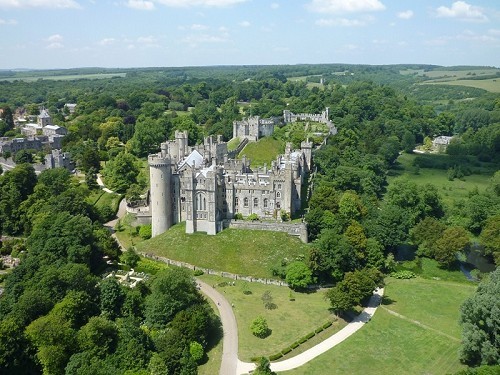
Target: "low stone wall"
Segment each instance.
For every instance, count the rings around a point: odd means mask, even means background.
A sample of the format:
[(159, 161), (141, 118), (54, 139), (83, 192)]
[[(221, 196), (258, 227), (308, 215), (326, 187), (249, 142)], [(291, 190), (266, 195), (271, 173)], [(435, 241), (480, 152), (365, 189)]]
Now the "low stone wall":
[(250, 141), (246, 138), (244, 138), (239, 144), (236, 149), (228, 152), (228, 158), (233, 159), (235, 159), (237, 156), (249, 142)]
[(305, 223), (274, 222), (256, 221), (234, 220), (228, 220), (224, 223), (224, 227), (234, 228), (238, 229), (259, 230), (272, 231), (283, 232), (293, 236), (296, 236), (300, 238), (302, 242), (306, 243), (308, 242), (307, 227)]
[(184, 262), (174, 260), (167, 258), (146, 253), (139, 253), (144, 257), (179, 267), (187, 268), (194, 271), (196, 270), (200, 270), (207, 274), (211, 275), (215, 275), (236, 280), (252, 282), (256, 282), (268, 285), (272, 285), (283, 286), (287, 287), (289, 285), (287, 283), (279, 280), (262, 278), (258, 278), (226, 272), (195, 266), (191, 264)]

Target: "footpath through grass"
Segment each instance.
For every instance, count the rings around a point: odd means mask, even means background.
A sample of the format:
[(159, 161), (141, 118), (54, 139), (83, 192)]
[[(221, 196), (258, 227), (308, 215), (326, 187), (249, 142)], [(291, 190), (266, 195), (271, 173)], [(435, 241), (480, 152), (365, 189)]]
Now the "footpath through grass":
[(284, 257), (290, 260), (307, 255), (309, 247), (296, 238), (280, 232), (258, 231), (244, 230), (228, 228), (214, 236), (199, 232), (191, 234), (185, 234), (185, 222), (174, 226), (164, 233), (149, 240), (135, 244), (139, 252), (149, 253), (192, 264), (201, 267), (243, 275), (264, 278), (274, 278), (271, 272), (271, 266), (279, 264)]
[[(384, 304), (378, 310), (370, 322), (358, 332), (331, 350), (306, 365), (286, 373), (295, 375), (304, 374), (416, 374), (446, 374), (453, 373), (463, 368), (458, 359), (458, 352), (460, 344), (459, 309), (463, 301), (474, 292), (475, 286), (470, 284), (418, 278), (407, 280), (400, 280), (388, 278), (385, 290)], [(401, 314), (404, 318), (393, 315), (388, 310)]]
[[(199, 278), (217, 288), (230, 303), (234, 304), (234, 312), (237, 320), (239, 340), (239, 358), (245, 362), (256, 356), (269, 356), (280, 351), (314, 330), (318, 328), (329, 320), (333, 320), (334, 316), (329, 310), (329, 302), (323, 298), (325, 294), (321, 291), (310, 293), (301, 293), (293, 292), (289, 288), (241, 281), (236, 281), (234, 286), (224, 284), (233, 280), (209, 275), (204, 275)], [(259, 315), (266, 319), (269, 327), (272, 331), (271, 335), (264, 339), (257, 338), (251, 333), (250, 328), (251, 323)], [(265, 308), (261, 297), (268, 290), (277, 309), (270, 310)], [(338, 320), (325, 333), (332, 334), (342, 328), (346, 323), (342, 320)], [(291, 352), (289, 356), (297, 355), (301, 351), (311, 347), (311, 343), (306, 342)], [(250, 293), (245, 295), (244, 290)], [(289, 300), (292, 295), (293, 301)]]

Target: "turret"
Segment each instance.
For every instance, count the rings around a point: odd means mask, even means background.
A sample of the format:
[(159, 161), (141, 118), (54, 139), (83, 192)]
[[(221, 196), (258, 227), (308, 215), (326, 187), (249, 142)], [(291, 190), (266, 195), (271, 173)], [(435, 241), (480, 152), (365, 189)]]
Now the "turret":
[(163, 143), (159, 154), (149, 155), (148, 162), (150, 169), (150, 206), (152, 218), (152, 237), (159, 235), (169, 229), (172, 225), (171, 178), (171, 160), (168, 154), (168, 143)]

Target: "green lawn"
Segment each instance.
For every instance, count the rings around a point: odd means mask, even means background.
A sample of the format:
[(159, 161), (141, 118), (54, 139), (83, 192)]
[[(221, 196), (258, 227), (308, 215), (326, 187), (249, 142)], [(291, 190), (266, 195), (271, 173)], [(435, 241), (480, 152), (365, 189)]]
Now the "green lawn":
[(106, 206), (110, 207), (115, 212), (117, 211), (120, 202), (123, 196), (119, 194), (113, 193), (108, 193), (101, 190), (93, 190), (87, 199), (88, 202), (93, 205), (97, 208), (100, 208)]
[[(463, 367), (458, 361), (458, 351), (460, 344), (460, 329), (458, 323), (460, 305), (466, 297), (473, 293), (475, 287), (464, 284), (422, 279), (400, 280), (388, 278), (386, 287), (384, 307), (403, 315), (407, 320), (393, 315), (380, 307), (371, 321), (358, 332), (336, 347), (300, 368), (286, 373), (295, 375), (306, 374), (431, 374), (437, 375), (454, 373)], [(414, 320), (430, 328), (425, 328), (408, 320)]]
[[(471, 191), (477, 188), (480, 192), (486, 189), (492, 174), (488, 173), (480, 174), (472, 174), (461, 179), (448, 180), (447, 171), (442, 169), (417, 168), (412, 164), (414, 159), (419, 155), (413, 154), (402, 154), (398, 159), (399, 168), (391, 170), (388, 179), (389, 184), (394, 178), (407, 174), (413, 182), (423, 185), (429, 183), (436, 186), (443, 199), (444, 203), (448, 205), (452, 204), (454, 200), (467, 199)], [(480, 166), (474, 169), (486, 172), (487, 170)], [(436, 157), (445, 157), (443, 154)]]
[(284, 143), (271, 137), (265, 137), (256, 142), (251, 142), (247, 144), (237, 157), (241, 159), (244, 155), (251, 160), (251, 164), (253, 167), (262, 166), (266, 163), (269, 168), (273, 160), (275, 160), (278, 155), (284, 152)]
[[(204, 275), (199, 278), (210, 284), (215, 284), (217, 289), (233, 304), (238, 326), (239, 344), (239, 358), (244, 361), (250, 361), (251, 357), (258, 356), (268, 356), (280, 351), (335, 317), (329, 312), (329, 303), (324, 298), (324, 292), (306, 293), (293, 292), (294, 301), (290, 301), (290, 288), (254, 283), (246, 283), (247, 288), (253, 293), (247, 295), (243, 293), (243, 281), (235, 281), (236, 286), (217, 286), (221, 282), (227, 282), (232, 280), (214, 276)], [(258, 316), (263, 316), (267, 321), (272, 334), (263, 340), (253, 336), (250, 330), (251, 321)], [(270, 291), (273, 301), (278, 307), (273, 310), (265, 309), (261, 298), (265, 291)], [(345, 321), (339, 320), (327, 331), (331, 334), (345, 325)], [(296, 352), (292, 351), (290, 355), (298, 352), (299, 347)]]
[(279, 232), (240, 230), (230, 228), (226, 229), (214, 236), (209, 236), (201, 232), (190, 234), (185, 234), (185, 222), (174, 226), (164, 233), (151, 239), (137, 244), (137, 251), (149, 253), (185, 262), (206, 268), (257, 277), (272, 278), (270, 268), (281, 261), (285, 257), (291, 260), (308, 253), (308, 245), (303, 243), (298, 239)]
[(227, 144), (228, 151), (230, 151), (235, 150), (241, 141), (240, 141), (239, 137), (235, 137), (237, 138), (232, 138)]
[(500, 93), (500, 78), (491, 78), (493, 79), (475, 80), (455, 80), (443, 81), (439, 80), (431, 81), (423, 83), (423, 84), (430, 85), (435, 84), (442, 85), (463, 86), (477, 88), (485, 90), (491, 92), (496, 93)]

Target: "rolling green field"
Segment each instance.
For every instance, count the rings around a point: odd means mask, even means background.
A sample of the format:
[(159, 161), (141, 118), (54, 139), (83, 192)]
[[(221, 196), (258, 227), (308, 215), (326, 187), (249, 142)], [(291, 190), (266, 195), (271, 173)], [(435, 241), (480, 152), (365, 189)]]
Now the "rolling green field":
[(172, 259), (182, 261), (202, 267), (244, 275), (266, 278), (273, 278), (270, 268), (286, 257), (290, 260), (308, 254), (308, 245), (303, 243), (298, 239), (284, 233), (274, 232), (243, 230), (228, 228), (214, 236), (208, 236), (204, 233), (199, 232), (191, 234), (185, 234), (185, 222), (174, 226), (164, 233), (149, 240), (141, 242), (136, 245), (138, 251), (166, 257)]
[[(217, 284), (216, 288), (233, 304), (238, 326), (239, 344), (239, 358), (244, 361), (249, 361), (252, 356), (268, 356), (280, 351), (334, 317), (329, 310), (329, 303), (324, 298), (324, 293), (320, 291), (313, 293), (299, 293), (293, 292), (294, 301), (290, 301), (290, 288), (254, 283), (246, 283), (247, 288), (253, 293), (247, 295), (243, 293), (243, 281), (236, 281), (236, 286), (217, 286), (222, 282), (227, 282), (232, 280), (215, 276), (204, 275), (199, 278), (210, 284)], [(258, 316), (263, 316), (267, 321), (272, 334), (264, 339), (257, 338), (250, 332), (251, 321)], [(269, 291), (277, 308), (273, 310), (265, 309), (261, 297), (265, 291)], [(333, 334), (345, 325), (344, 320), (338, 320), (327, 330), (329, 334)], [(298, 354), (292, 351), (290, 355)]]
[(493, 173), (477, 174), (472, 174), (461, 179), (448, 180), (447, 171), (441, 169), (417, 168), (413, 166), (413, 160), (419, 155), (413, 154), (403, 154), (397, 159), (399, 166), (397, 169), (392, 169), (388, 178), (388, 184), (395, 178), (407, 174), (414, 183), (423, 185), (429, 183), (436, 186), (443, 199), (445, 204), (450, 205), (456, 200), (468, 198), (470, 192), (477, 188), (480, 192), (485, 190)]
[(443, 85), (463, 86), (483, 89), (490, 92), (495, 93), (500, 93), (500, 77), (498, 78), (487, 79), (481, 80), (441, 80), (441, 79), (424, 82), (423, 84), (428, 85), (436, 84)]
[[(371, 321), (358, 332), (336, 347), (300, 368), (285, 373), (294, 375), (311, 374), (429, 374), (437, 375), (453, 373), (463, 368), (458, 359), (458, 350), (460, 345), (459, 308), (464, 299), (474, 292), (475, 287), (467, 284), (421, 279), (400, 280), (388, 278), (385, 291), (384, 304), (376, 313)], [(402, 314), (397, 317), (392, 313)]]
[(275, 160), (278, 155), (284, 152), (284, 143), (271, 137), (265, 137), (256, 142), (251, 142), (246, 145), (237, 157), (241, 159), (244, 155), (251, 160), (251, 165), (254, 167), (263, 166), (266, 162), (268, 167), (270, 167), (273, 160)]
[(85, 74), (63, 75), (53, 75), (55, 76), (43, 75), (39, 76), (35, 75), (31, 76), (27, 75), (12, 77), (0, 78), (0, 81), (18, 81), (33, 82), (41, 79), (42, 80), (65, 81), (85, 79), (93, 79), (91, 80), (100, 79), (108, 79), (118, 77), (125, 77), (127, 73), (97, 73), (93, 74)]

